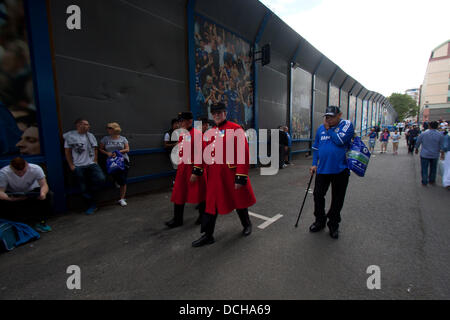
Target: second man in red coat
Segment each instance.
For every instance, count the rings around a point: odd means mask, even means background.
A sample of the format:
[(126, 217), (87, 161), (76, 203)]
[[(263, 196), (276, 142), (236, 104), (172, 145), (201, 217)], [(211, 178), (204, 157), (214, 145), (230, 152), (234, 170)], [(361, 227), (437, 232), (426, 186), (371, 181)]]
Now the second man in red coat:
[[(202, 153), (202, 132), (192, 127), (193, 120), (193, 116), (191, 112), (182, 112), (179, 116), (181, 123), (181, 127), (186, 131), (179, 136), (178, 151), (178, 155), (181, 160), (178, 166), (176, 177), (171, 199), (174, 204), (174, 215), (173, 219), (165, 223), (170, 228), (174, 228), (182, 225), (185, 203), (199, 204), (199, 217), (196, 222), (200, 224), (202, 215), (205, 209), (206, 183), (200, 157), (199, 165), (195, 165), (195, 152)], [(198, 150), (195, 149), (195, 142), (197, 139)]]

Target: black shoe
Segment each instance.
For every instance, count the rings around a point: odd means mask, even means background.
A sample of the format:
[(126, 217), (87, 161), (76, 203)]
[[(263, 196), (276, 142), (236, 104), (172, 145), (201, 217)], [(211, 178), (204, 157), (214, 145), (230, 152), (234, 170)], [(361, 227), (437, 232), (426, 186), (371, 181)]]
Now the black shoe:
[(215, 242), (214, 238), (213, 236), (203, 235), (202, 237), (197, 240), (193, 242), (192, 243), (192, 247), (202, 247), (200, 246), (211, 244)]
[(338, 228), (330, 228), (329, 231), (330, 229), (329, 235), (330, 233), (330, 237), (334, 239), (338, 239), (339, 235), (339, 233)]
[(165, 223), (169, 228), (175, 228), (183, 225), (183, 223), (175, 220), (176, 219), (173, 219)]
[(314, 222), (310, 227), (309, 229), (311, 233), (312, 231), (313, 233), (318, 232), (325, 228), (325, 223), (321, 224), (323, 223)]
[(250, 225), (244, 228), (243, 233), (244, 236), (249, 236), (252, 232), (252, 226), (250, 223)]

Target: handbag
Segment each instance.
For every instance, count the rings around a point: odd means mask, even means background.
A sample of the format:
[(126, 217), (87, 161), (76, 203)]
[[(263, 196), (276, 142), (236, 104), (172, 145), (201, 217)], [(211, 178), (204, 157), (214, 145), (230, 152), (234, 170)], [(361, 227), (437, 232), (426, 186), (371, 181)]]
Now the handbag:
[(371, 154), (368, 149), (359, 136), (355, 136), (349, 150), (347, 153), (347, 162), (348, 168), (359, 176), (364, 177), (370, 158)]
[(107, 158), (106, 165), (107, 170), (108, 174), (110, 174), (116, 171), (121, 171), (125, 170), (125, 160), (122, 154), (117, 150), (113, 152), (113, 156)]

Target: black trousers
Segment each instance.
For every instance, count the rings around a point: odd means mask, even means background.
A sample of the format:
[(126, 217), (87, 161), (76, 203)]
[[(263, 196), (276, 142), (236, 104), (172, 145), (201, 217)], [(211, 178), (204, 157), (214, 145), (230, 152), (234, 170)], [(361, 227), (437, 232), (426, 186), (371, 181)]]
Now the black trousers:
[[(213, 214), (205, 213), (202, 217), (201, 232), (208, 236), (212, 236), (214, 232), (216, 222), (218, 214), (217, 212), (214, 216)], [(236, 209), (236, 211), (240, 219), (242, 226), (245, 228), (251, 225), (251, 223), (248, 212), (248, 208), (244, 208), (246, 209)]]
[[(53, 212), (52, 208), (53, 200), (53, 194), (50, 190), (47, 195), (45, 200), (29, 199), (21, 201), (4, 201), (0, 200), (0, 218), (16, 222), (19, 222), (32, 225), (43, 221), (46, 222)], [(33, 192), (40, 192), (40, 188), (38, 188), (33, 190)]]
[(286, 154), (285, 145), (281, 145), (280, 143), (279, 148), (279, 168), (282, 169), (284, 164), (285, 164), (285, 156)]
[[(317, 174), (315, 182), (314, 195), (314, 214), (317, 222), (324, 225), (328, 217), (328, 226), (336, 229), (341, 221), (341, 217), (340, 213), (343, 207), (344, 201), (349, 180), (349, 170), (347, 169), (338, 174)], [(325, 197), (331, 183), (332, 190), (332, 200), (330, 208), (327, 215), (325, 215)]]
[[(185, 204), (174, 204), (174, 218), (177, 223), (183, 223), (183, 219), (184, 213)], [(206, 202), (202, 202), (198, 204), (199, 215), (200, 219), (204, 214), (206, 206)]]
[(410, 140), (409, 138), (408, 152), (412, 153), (413, 152), (414, 152), (415, 145), (416, 143), (416, 139), (412, 138)]

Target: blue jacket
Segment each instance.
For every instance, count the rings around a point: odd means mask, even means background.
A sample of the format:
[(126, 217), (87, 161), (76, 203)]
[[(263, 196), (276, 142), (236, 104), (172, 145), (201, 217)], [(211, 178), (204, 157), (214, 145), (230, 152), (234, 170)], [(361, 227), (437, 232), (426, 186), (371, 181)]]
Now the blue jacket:
[(346, 158), (346, 154), (350, 147), (352, 139), (354, 135), (354, 128), (352, 123), (347, 120), (341, 120), (337, 126), (326, 130), (323, 124), (318, 128), (315, 139), (314, 144), (312, 148), (314, 152), (313, 157), (313, 166), (318, 166), (317, 173), (320, 174), (337, 174), (348, 168)]

